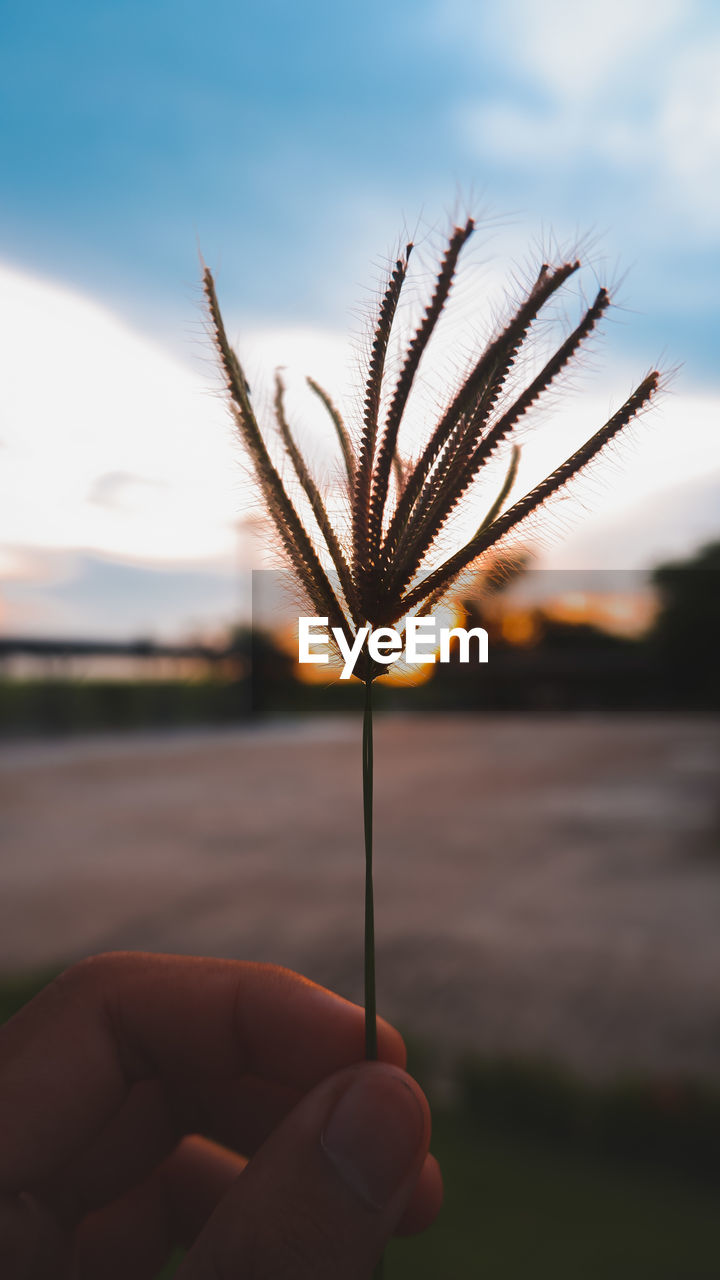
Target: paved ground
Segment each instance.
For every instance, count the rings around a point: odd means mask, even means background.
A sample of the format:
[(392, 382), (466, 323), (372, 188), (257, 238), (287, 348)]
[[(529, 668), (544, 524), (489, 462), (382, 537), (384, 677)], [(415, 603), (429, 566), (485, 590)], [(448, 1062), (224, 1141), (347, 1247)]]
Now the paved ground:
[[(379, 994), (382, 1010), (413, 1033), (442, 1044), (450, 1057), (464, 1047), (560, 1056), (592, 1072), (624, 1067), (720, 1072), (720, 721), (683, 718), (390, 718), (379, 721), (376, 742), (377, 905)], [(360, 994), (362, 871), (358, 725), (340, 720), (234, 731), (2, 745), (0, 762), (0, 971), (44, 968), (102, 949), (120, 947), (219, 954), (280, 961), (357, 998)]]

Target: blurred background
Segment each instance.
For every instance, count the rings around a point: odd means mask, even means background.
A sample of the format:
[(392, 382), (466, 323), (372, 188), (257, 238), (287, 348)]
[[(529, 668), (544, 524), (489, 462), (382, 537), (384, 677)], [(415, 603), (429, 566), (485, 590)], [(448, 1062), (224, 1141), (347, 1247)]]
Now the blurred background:
[(436, 405), (543, 260), (579, 252), (585, 266), (551, 319), (563, 335), (602, 282), (617, 302), (562, 392), (524, 434), (516, 497), (600, 426), (651, 367), (671, 374), (659, 404), (516, 546), (513, 565), (483, 565), (452, 601), (456, 619), (489, 629), (490, 663), (423, 668), (414, 684), (393, 675), (378, 689), (376, 807), (379, 1006), (408, 1035), (414, 1068), (435, 1101), (437, 1150), (446, 1171), (447, 1207), (426, 1240), (397, 1244), (392, 1275), (595, 1276), (697, 1280), (717, 1275), (720, 1148), (720, 674), (720, 384), (717, 357), (720, 281), (720, 18), (712, 0), (507, 1), (502, 7), (447, 0), (347, 5), (170, 1), (49, 4), (4, 6), (0, 47), (0, 355), (0, 1013), (8, 1015), (63, 966), (97, 950), (128, 947), (278, 961), (360, 1000), (363, 874), (358, 685), (308, 679), (276, 592), (283, 575), (223, 399), (200, 298), (201, 263), (209, 265), (263, 421), (271, 421), (273, 369), (282, 366), (297, 434), (328, 491), (337, 485), (337, 462), (304, 375), (318, 377), (355, 422), (369, 326), (389, 261), (409, 236), (418, 248), (405, 325), (418, 315), (447, 229), (472, 212), (478, 222), (426, 394)]

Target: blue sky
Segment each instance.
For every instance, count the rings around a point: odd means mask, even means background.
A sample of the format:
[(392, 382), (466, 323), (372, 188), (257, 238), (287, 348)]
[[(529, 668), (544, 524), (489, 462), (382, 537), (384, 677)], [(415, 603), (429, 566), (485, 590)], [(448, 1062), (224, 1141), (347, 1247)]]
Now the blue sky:
[[(157, 353), (159, 379), (207, 378), (199, 334), (197, 245), (215, 270), (235, 333), (272, 351), (274, 338), (315, 334), (320, 365), (345, 333), (403, 227), (444, 227), (455, 211), (487, 210), (492, 217), (480, 234), (479, 258), (495, 258), (503, 270), (525, 256), (529, 241), (592, 239), (592, 272), (617, 283), (622, 304), (599, 356), (627, 382), (659, 359), (682, 370), (675, 383), (675, 415), (684, 431), (681, 406), (702, 402), (703, 432), (696, 442), (707, 517), (702, 531), (720, 530), (720, 450), (708, 443), (718, 393), (717, 350), (720, 285), (720, 10), (713, 0), (580, 0), (571, 8), (557, 0), (509, 0), (493, 7), (466, 0), (403, 0), (383, 4), (178, 2), (167, 0), (19, 4), (4, 4), (0, 45), (0, 266), (12, 274), (12, 297), (43, 284), (63, 315), (59, 299), (87, 306), (79, 333), (87, 333), (92, 306), (105, 317), (108, 370), (115, 350), (127, 354), (119, 333)], [(192, 560), (229, 564), (230, 547), (200, 531), (172, 556), (166, 547), (138, 546), (138, 497), (110, 537), (67, 519), (63, 528), (38, 516), (34, 539), (19, 519), (4, 530), (15, 561), (8, 577), (32, 577), (29, 559), (52, 552), (144, 560), (184, 574)], [(6, 448), (13, 466), (34, 434), (39, 468), (50, 405), (20, 406), (17, 393)], [(160, 483), (160, 460), (148, 478), (141, 450), (119, 462), (109, 437), (106, 453), (86, 475), (85, 499), (108, 476), (126, 475), (136, 485)], [(30, 324), (24, 334), (27, 368), (44, 380)], [(12, 331), (12, 368), (26, 368), (11, 315), (3, 332)], [(67, 383), (57, 411), (71, 419), (73, 387)], [(48, 342), (71, 341), (70, 324), (59, 321)], [(657, 494), (673, 484), (673, 459), (669, 454)], [(51, 606), (35, 614), (35, 625), (53, 626)], [(101, 387), (94, 402), (100, 424), (106, 411)], [(120, 376), (131, 387), (135, 365), (127, 363)], [(648, 558), (665, 547), (662, 537), (647, 548)], [(137, 396), (152, 377), (144, 363)], [(100, 609), (102, 576), (93, 562)], [(66, 506), (78, 493), (69, 477)], [(683, 542), (680, 528), (666, 550)]]

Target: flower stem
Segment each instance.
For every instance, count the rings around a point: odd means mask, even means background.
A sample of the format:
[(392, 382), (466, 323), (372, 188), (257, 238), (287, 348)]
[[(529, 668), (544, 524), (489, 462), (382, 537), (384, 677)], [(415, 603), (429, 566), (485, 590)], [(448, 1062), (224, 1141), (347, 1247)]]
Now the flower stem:
[[(376, 999), (373, 871), (373, 722), (372, 681), (369, 677), (365, 682), (365, 692), (363, 726), (363, 800), (365, 855), (364, 977), (365, 999), (365, 1047), (367, 1060), (377, 1060), (377, 1022)], [(384, 1280), (385, 1274), (384, 1258), (380, 1258), (373, 1273), (373, 1280)]]
[(365, 857), (364, 968), (365, 1026), (365, 1041), (366, 1059), (377, 1060), (377, 1045), (374, 914), (373, 875), (373, 728), (372, 679), (365, 680), (365, 693), (363, 727), (363, 800)]

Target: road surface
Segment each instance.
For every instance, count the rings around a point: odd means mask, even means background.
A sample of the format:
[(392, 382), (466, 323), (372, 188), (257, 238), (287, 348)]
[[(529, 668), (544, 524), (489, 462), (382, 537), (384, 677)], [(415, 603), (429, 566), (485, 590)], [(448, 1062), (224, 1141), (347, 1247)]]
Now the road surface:
[[(438, 1046), (448, 1060), (465, 1048), (560, 1058), (592, 1074), (629, 1068), (720, 1073), (720, 721), (695, 717), (391, 717), (379, 719), (376, 732), (376, 874), (379, 1002), (381, 1010), (411, 1033)], [(101, 949), (125, 948), (202, 953), (277, 961), (361, 999), (362, 873), (359, 724), (344, 718), (231, 730), (17, 743), (0, 747), (0, 971), (47, 970)]]

